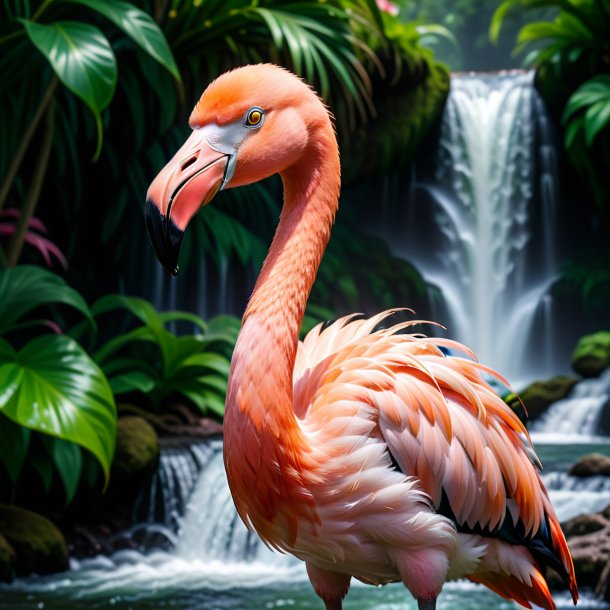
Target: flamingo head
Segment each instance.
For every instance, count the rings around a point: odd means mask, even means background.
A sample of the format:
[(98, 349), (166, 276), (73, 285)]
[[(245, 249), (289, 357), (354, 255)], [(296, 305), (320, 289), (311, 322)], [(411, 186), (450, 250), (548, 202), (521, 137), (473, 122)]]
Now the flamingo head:
[(159, 260), (172, 275), (177, 275), (179, 250), (185, 229), (197, 212), (211, 201), (218, 191), (259, 181), (276, 173), (281, 173), (298, 163), (312, 141), (316, 130), (329, 124), (328, 114), (322, 102), (306, 83), (283, 68), (269, 64), (245, 66), (223, 74), (209, 85), (194, 108), (189, 120), (192, 131), (184, 144), (157, 176), (148, 189), (145, 214), (149, 236)]

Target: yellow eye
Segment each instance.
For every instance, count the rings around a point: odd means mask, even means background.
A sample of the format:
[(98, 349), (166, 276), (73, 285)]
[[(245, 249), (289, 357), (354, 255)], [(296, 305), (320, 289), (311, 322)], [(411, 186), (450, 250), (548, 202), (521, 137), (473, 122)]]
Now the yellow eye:
[(263, 110), (257, 107), (255, 107), (250, 109), (247, 113), (245, 123), (246, 127), (256, 127), (261, 125), (263, 120), (264, 114)]

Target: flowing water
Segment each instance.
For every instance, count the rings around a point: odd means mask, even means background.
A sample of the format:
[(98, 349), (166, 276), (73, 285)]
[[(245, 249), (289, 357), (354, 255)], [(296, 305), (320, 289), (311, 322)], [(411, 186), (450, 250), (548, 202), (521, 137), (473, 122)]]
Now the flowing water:
[[(447, 326), (449, 334), (474, 350), (479, 359), (499, 371), (514, 384), (561, 371), (567, 361), (564, 346), (556, 341), (557, 330), (550, 288), (556, 278), (558, 257), (557, 239), (558, 175), (555, 137), (544, 105), (533, 86), (533, 73), (453, 75), (433, 164), (418, 163), (413, 175), (386, 182), (384, 195), (388, 212), (378, 231), (382, 236), (390, 238), (393, 251), (414, 263), (428, 281), (440, 290), (441, 299), (433, 299), (431, 318)], [(407, 209), (403, 223), (397, 223), (397, 211), (401, 200)]]
[(533, 438), (543, 442), (556, 442), (560, 440), (564, 442), (591, 442), (599, 433), (601, 419), (606, 408), (610, 406), (610, 369), (598, 378), (580, 381), (565, 399), (555, 402), (531, 427)]
[[(114, 608), (140, 610), (171, 608), (179, 610), (259, 610), (271, 608), (288, 607), (298, 610), (321, 609), (321, 604), (310, 588), (303, 565), (293, 558), (272, 552), (245, 528), (234, 509), (223, 468), (221, 441), (214, 441), (180, 448), (164, 449), (156, 479), (138, 510), (150, 519), (148, 526), (157, 531), (164, 527), (172, 550), (121, 550), (110, 556), (72, 562), (70, 572), (49, 577), (32, 577), (0, 588), (0, 610), (33, 609), (64, 610)], [(582, 454), (597, 450), (610, 455), (610, 447), (604, 438), (595, 443), (539, 445), (537, 449), (548, 471), (543, 476), (562, 521), (582, 512), (599, 510), (610, 504), (610, 479), (602, 477), (579, 479), (566, 475), (566, 468)], [(377, 589), (355, 583), (344, 603), (345, 610), (415, 610), (415, 603), (400, 585), (392, 585)], [(439, 602), (439, 610), (448, 610), (458, 607), (467, 610), (509, 609), (517, 607), (502, 600), (483, 588), (466, 582), (457, 582), (446, 585)], [(568, 608), (572, 605), (565, 594), (556, 594), (558, 608)], [(583, 606), (608, 608), (585, 594)]]

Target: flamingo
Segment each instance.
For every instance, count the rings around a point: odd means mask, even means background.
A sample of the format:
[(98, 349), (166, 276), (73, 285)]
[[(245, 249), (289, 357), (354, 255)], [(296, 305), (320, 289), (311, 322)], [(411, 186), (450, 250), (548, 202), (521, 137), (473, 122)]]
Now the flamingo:
[(181, 239), (190, 220), (219, 190), (249, 184), (279, 172), (283, 181), (284, 203), (276, 232), (245, 312), (229, 373), (224, 430), (224, 460), (231, 493), (241, 518), (268, 546), (303, 559), (312, 586), (328, 610), (340, 610), (352, 578), (374, 585), (401, 581), (417, 601), (419, 610), (433, 610), (445, 580), (464, 578), (482, 584), (503, 597), (527, 607), (555, 608), (545, 577), (549, 567), (565, 581), (576, 604), (578, 594), (571, 555), (538, 470), (539, 463), (524, 425), (484, 379), (496, 373), (476, 361), (471, 351), (455, 342), (407, 332), (417, 321), (392, 323), (392, 310), (366, 319), (355, 314), (312, 329), (300, 343), (299, 334), (306, 303), (328, 240), (338, 205), (341, 178), (338, 147), (329, 112), (313, 90), (288, 70), (269, 64), (244, 66), (222, 75), (208, 86), (190, 116), (191, 136), (149, 186), (145, 211), (147, 227), (160, 262), (175, 276)]

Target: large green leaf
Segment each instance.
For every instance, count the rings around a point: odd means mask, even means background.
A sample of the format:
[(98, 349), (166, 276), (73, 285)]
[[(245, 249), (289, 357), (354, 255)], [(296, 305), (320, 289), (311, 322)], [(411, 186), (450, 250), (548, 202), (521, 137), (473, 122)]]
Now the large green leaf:
[(98, 146), (96, 157), (100, 150), (102, 139), (101, 111), (107, 106), (113, 97), (117, 79), (117, 68), (115, 56), (107, 39), (97, 27), (84, 23), (72, 21), (58, 21), (47, 24), (41, 24), (23, 19), (21, 21), (31, 41), (44, 56), (50, 64), (62, 83), (78, 97), (87, 104), (95, 118), (98, 131)]
[(8, 474), (14, 484), (19, 477), (29, 448), (31, 434), (30, 430), (16, 424), (8, 418), (0, 415), (0, 462), (3, 463)]
[(0, 339), (0, 378), (3, 382), (0, 398), (0, 411), (18, 424), (79, 445), (93, 453), (100, 463), (106, 477), (108, 477), (115, 445), (116, 421), (116, 409), (113, 396), (104, 374), (76, 342), (68, 337), (60, 335), (45, 335), (33, 340), (17, 353), (6, 341)]
[(40, 267), (23, 265), (0, 271), (0, 336), (11, 330), (18, 328), (18, 322), (27, 314), (38, 307), (55, 303), (69, 305), (85, 315), (94, 328), (95, 323), (85, 302), (78, 292), (69, 287), (61, 277)]
[(166, 39), (156, 22), (149, 15), (130, 3), (119, 0), (66, 0), (85, 6), (102, 14), (109, 19), (129, 36), (148, 54), (168, 70), (179, 81), (180, 75), (173, 56)]

